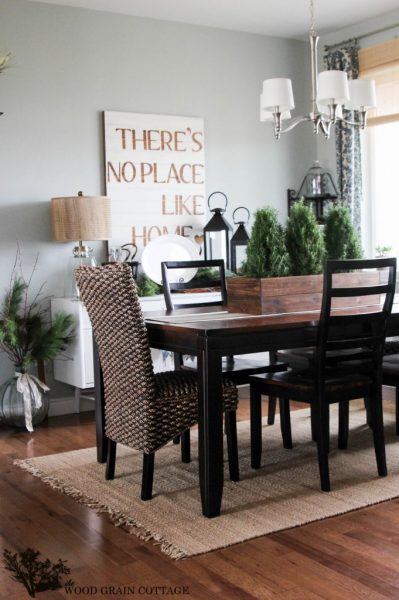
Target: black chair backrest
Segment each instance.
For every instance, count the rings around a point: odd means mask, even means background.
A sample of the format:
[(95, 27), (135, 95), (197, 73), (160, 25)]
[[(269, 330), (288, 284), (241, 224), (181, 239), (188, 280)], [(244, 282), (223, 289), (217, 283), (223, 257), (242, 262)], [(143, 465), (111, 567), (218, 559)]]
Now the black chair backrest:
[[(334, 352), (348, 350), (346, 360), (358, 359), (373, 362), (369, 373), (377, 378), (380, 376), (387, 323), (392, 307), (395, 292), (396, 274), (396, 258), (385, 258), (365, 260), (327, 260), (324, 275), (324, 282), (322, 304), (318, 332), (318, 340), (316, 354), (317, 376), (324, 380), (324, 370)], [(358, 285), (362, 274), (374, 273), (374, 281), (370, 281), (370, 277), (365, 278), (366, 285)], [(334, 299), (339, 302), (339, 309), (334, 304)], [(354, 284), (354, 275), (357, 283)]]
[[(227, 289), (224, 260), (198, 260), (196, 261), (167, 261), (161, 263), (162, 273), (162, 282), (166, 307), (168, 311), (178, 308), (184, 307), (215, 306), (227, 306)], [(196, 302), (189, 304), (175, 301), (178, 294), (172, 294), (172, 292), (181, 292), (185, 290), (204, 289), (213, 290), (220, 289), (221, 296), (220, 300), (210, 301), (202, 301), (199, 297)], [(211, 274), (197, 277), (187, 282), (181, 281), (174, 283), (169, 281), (168, 276), (168, 270), (173, 269), (191, 269), (189, 268), (206, 269), (212, 269)]]

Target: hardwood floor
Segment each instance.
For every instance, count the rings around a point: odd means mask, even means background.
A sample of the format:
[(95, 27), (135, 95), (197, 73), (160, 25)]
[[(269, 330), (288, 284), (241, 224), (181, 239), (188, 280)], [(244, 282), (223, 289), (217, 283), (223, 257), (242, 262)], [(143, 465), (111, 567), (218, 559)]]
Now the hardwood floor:
[[(145, 598), (179, 597), (191, 600), (259, 600), (370, 600), (399, 599), (399, 499), (308, 525), (262, 537), (215, 552), (181, 561), (171, 560), (150, 542), (144, 542), (114, 526), (107, 518), (61, 494), (12, 464), (13, 459), (60, 452), (92, 446), (95, 442), (93, 412), (54, 418), (37, 428), (34, 434), (0, 428), (0, 459), (2, 476), (0, 482), (0, 546), (15, 551), (32, 546), (54, 562), (61, 558), (68, 561), (75, 585), (91, 587), (69, 597), (102, 597), (123, 598), (127, 596)], [(0, 566), (0, 598), (19, 600), (29, 597), (21, 585), (13, 581)], [(248, 419), (249, 410), (244, 388), (238, 418)], [(65, 590), (39, 593), (40, 599), (66, 598)], [(392, 409), (388, 400), (384, 408)]]

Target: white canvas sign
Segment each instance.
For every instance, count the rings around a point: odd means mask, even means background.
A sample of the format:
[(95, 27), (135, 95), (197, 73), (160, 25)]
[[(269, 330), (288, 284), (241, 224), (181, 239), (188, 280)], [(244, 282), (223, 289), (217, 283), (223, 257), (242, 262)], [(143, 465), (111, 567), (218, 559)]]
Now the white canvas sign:
[(205, 220), (205, 180), (203, 119), (199, 118), (104, 111), (106, 194), (111, 198), (113, 238), (108, 245), (117, 246), (127, 243), (135, 243), (139, 250), (136, 258), (140, 258), (143, 247), (161, 235), (178, 234), (200, 243)]

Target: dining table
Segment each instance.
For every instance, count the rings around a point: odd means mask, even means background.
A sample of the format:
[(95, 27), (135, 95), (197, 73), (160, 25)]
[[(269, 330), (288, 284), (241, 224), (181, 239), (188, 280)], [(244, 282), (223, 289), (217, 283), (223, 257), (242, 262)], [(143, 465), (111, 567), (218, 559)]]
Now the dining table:
[[(224, 472), (223, 441), (222, 376), (222, 357), (227, 356), (314, 346), (317, 338), (319, 311), (311, 311), (258, 315), (231, 312), (223, 308), (207, 307), (177, 309), (172, 312), (163, 311), (144, 313), (150, 347), (181, 354), (197, 356), (198, 394), (198, 445), (199, 477), (202, 512), (205, 517), (212, 518), (220, 515), (222, 503)], [(97, 352), (95, 348), (96, 422), (97, 456), (98, 462), (105, 462), (107, 441), (104, 431), (104, 416), (103, 385)], [(388, 325), (387, 336), (399, 336), (399, 304), (394, 304)], [(352, 307), (350, 311), (354, 314), (373, 309), (371, 307)]]

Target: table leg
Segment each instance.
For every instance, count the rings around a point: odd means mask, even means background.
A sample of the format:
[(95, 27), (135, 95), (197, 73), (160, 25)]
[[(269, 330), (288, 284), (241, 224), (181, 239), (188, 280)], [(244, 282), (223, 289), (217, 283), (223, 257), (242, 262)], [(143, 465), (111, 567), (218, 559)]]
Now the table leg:
[(218, 516), (220, 512), (223, 488), (223, 420), (222, 397), (222, 357), (208, 348), (207, 339), (203, 339), (198, 355), (198, 385), (199, 407), (199, 471), (202, 509), (203, 515), (210, 518)]
[(100, 463), (105, 463), (107, 459), (108, 440), (105, 434), (105, 415), (104, 388), (102, 371), (99, 359), (97, 345), (93, 336), (93, 350), (94, 372), (95, 396), (95, 408), (96, 430), (97, 460)]

